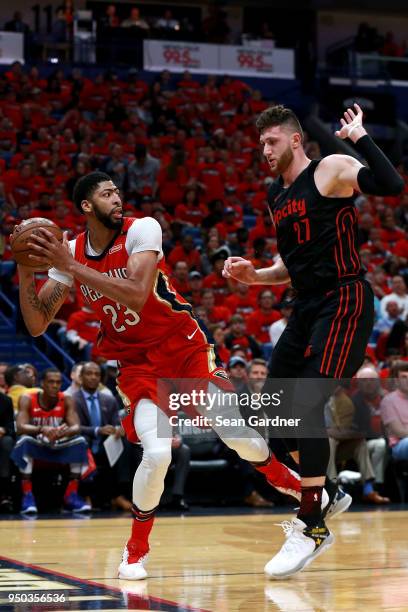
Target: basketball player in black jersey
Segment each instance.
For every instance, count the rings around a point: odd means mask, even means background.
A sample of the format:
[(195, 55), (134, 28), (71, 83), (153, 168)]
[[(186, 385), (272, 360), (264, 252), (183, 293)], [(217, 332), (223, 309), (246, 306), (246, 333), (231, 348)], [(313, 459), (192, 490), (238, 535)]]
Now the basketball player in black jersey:
[[(294, 402), (309, 404), (308, 421), (324, 432), (324, 405), (327, 397), (319, 391), (320, 382), (352, 377), (363, 361), (373, 322), (373, 294), (360, 263), (357, 239), (357, 213), (353, 203), (354, 191), (375, 195), (398, 195), (404, 187), (403, 181), (390, 162), (368, 135), (362, 124), (363, 112), (357, 104), (345, 112), (336, 135), (342, 139), (349, 138), (366, 161), (368, 168), (348, 155), (330, 155), (318, 161), (312, 161), (306, 156), (303, 146), (303, 131), (295, 113), (281, 105), (264, 110), (257, 121), (261, 145), (274, 179), (268, 194), (269, 208), (276, 228), (279, 257), (276, 263), (268, 268), (255, 270), (251, 262), (239, 257), (230, 257), (225, 261), (224, 275), (248, 284), (272, 285), (290, 281), (297, 293), (293, 314), (273, 352), (269, 369), (269, 379), (289, 379), (295, 376), (304, 383), (313, 378), (313, 384), (294, 398)], [(298, 572), (333, 543), (334, 537), (326, 527), (321, 508), (321, 499), (329, 457), (329, 443), (327, 437), (285, 439), (289, 452), (299, 464), (302, 481), (302, 496), (297, 518), (283, 524), (286, 540), (281, 550), (265, 567), (266, 574), (273, 578), (284, 578)], [(334, 485), (326, 480), (326, 489), (337, 495)]]

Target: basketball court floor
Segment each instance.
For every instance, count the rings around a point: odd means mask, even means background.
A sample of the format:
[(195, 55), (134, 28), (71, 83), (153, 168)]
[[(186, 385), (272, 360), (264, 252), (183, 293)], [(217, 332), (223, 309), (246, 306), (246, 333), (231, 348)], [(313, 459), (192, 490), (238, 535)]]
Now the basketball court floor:
[(273, 511), (256, 513), (179, 516), (159, 516), (153, 531), (152, 546), (148, 567), (149, 579), (141, 582), (118, 581), (116, 574), (122, 547), (129, 534), (130, 518), (63, 518), (27, 520), (13, 519), (0, 521), (0, 611), (20, 610), (41, 612), (45, 610), (139, 610), (235, 612), (267, 612), (276, 610), (305, 612), (375, 610), (408, 611), (408, 512), (399, 509), (348, 513), (330, 522), (337, 542), (303, 572), (286, 581), (271, 581), (264, 578), (263, 567), (283, 543), (283, 530), (274, 524), (294, 516)]

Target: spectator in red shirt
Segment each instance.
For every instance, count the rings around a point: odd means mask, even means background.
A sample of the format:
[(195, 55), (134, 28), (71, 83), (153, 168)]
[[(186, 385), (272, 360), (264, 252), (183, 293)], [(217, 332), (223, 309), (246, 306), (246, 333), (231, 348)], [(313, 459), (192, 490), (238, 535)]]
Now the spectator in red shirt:
[(253, 255), (249, 258), (256, 269), (267, 267), (270, 267), (272, 264), (272, 255), (267, 247), (267, 241), (262, 237), (258, 237), (253, 242)]
[(369, 233), (369, 240), (364, 244), (360, 246), (361, 250), (367, 249), (371, 252), (372, 258), (371, 260), (373, 264), (382, 264), (389, 254), (387, 246), (381, 239), (381, 231), (378, 227), (373, 227)]
[(231, 313), (227, 307), (221, 305), (219, 306), (215, 305), (215, 299), (213, 291), (210, 289), (204, 289), (202, 293), (202, 298), (201, 303), (206, 313), (207, 318), (210, 324), (218, 323), (224, 328), (226, 327), (227, 323), (231, 317)]
[(183, 203), (178, 204), (175, 209), (175, 218), (182, 223), (193, 226), (200, 226), (202, 221), (207, 214), (207, 210), (205, 206), (199, 202), (198, 190), (195, 188), (187, 188), (183, 198)]
[(214, 343), (216, 352), (224, 367), (226, 367), (231, 355), (230, 351), (226, 348), (224, 340), (225, 340), (225, 331), (222, 326), (218, 325), (213, 328), (212, 334), (214, 339)]
[(86, 359), (91, 355), (94, 360), (99, 355), (96, 343), (100, 327), (100, 322), (98, 317), (94, 311), (87, 306), (83, 306), (80, 310), (75, 312), (69, 316), (67, 324), (67, 330), (66, 337), (71, 346), (72, 354), (76, 357), (79, 355)]
[(203, 284), (203, 288), (209, 288), (213, 290), (215, 295), (215, 302), (217, 306), (223, 304), (224, 299), (230, 292), (230, 281), (223, 276), (222, 273), (225, 259), (228, 257), (228, 249), (225, 247), (221, 247), (211, 256), (210, 260), (213, 266), (213, 272), (205, 277)]
[(171, 280), (173, 286), (177, 292), (184, 296), (188, 293), (190, 289), (189, 280), (189, 271), (188, 264), (184, 261), (177, 261), (174, 266), (173, 270), (173, 274)]
[(19, 142), (18, 152), (13, 155), (11, 159), (10, 168), (16, 168), (24, 162), (32, 163), (34, 159), (33, 154), (31, 148), (31, 140), (24, 138)]
[(32, 216), (35, 217), (35, 216), (49, 218), (53, 218), (53, 204), (51, 200), (51, 194), (47, 191), (39, 193), (38, 200), (34, 209), (32, 209)]
[(202, 274), (198, 271), (193, 271), (189, 273), (189, 293), (185, 296), (194, 307), (201, 304), (202, 296), (203, 279)]
[[(39, 186), (37, 178), (34, 174), (32, 164), (30, 163), (24, 162), (19, 171), (18, 175), (9, 187), (7, 194), (13, 206), (17, 208), (24, 204), (29, 204), (34, 200), (35, 200), (38, 193), (38, 188)], [(40, 190), (45, 190), (45, 185), (43, 180), (41, 178), (40, 185), (43, 188)]]
[(388, 282), (388, 278), (386, 272), (382, 266), (378, 266), (366, 277), (368, 278), (372, 288), (375, 295), (380, 299), (391, 292)]
[(229, 331), (225, 338), (225, 344), (228, 349), (232, 351), (233, 347), (241, 347), (241, 349), (245, 351), (246, 358), (250, 360), (254, 358), (262, 356), (262, 352), (260, 347), (254, 338), (246, 333), (245, 319), (239, 314), (237, 314), (232, 316), (229, 322)]
[(206, 200), (207, 202), (224, 197), (224, 188), (225, 168), (224, 163), (216, 160), (215, 152), (212, 148), (208, 147), (205, 150), (204, 160), (197, 165), (198, 173), (198, 180), (206, 186)]
[(173, 268), (178, 261), (182, 261), (186, 262), (190, 270), (194, 268), (200, 270), (201, 268), (201, 257), (199, 251), (195, 247), (193, 237), (189, 235), (185, 235), (182, 240), (182, 244), (173, 248), (169, 255), (167, 259), (168, 263)]
[(273, 238), (276, 234), (275, 229), (270, 215), (269, 210), (265, 210), (262, 216), (258, 216), (257, 218), (255, 227), (252, 228), (249, 233), (249, 238), (251, 242), (258, 238)]
[(405, 234), (405, 237), (397, 241), (394, 247), (393, 252), (397, 259), (397, 264), (399, 268), (406, 268), (408, 265), (408, 227)]
[(251, 290), (250, 286), (242, 283), (238, 282), (234, 290), (234, 293), (226, 298), (224, 303), (233, 314), (239, 314), (246, 316), (252, 313), (257, 308), (257, 301), (255, 296)]
[(221, 199), (216, 199), (208, 202), (208, 208), (209, 214), (203, 219), (202, 226), (203, 228), (208, 230), (214, 228), (217, 232), (218, 236), (218, 230), (214, 227), (217, 223), (221, 222), (223, 218), (224, 204)]
[(382, 241), (392, 246), (394, 246), (397, 241), (405, 238), (404, 231), (396, 225), (395, 217), (394, 212), (391, 208), (386, 208), (383, 213), (379, 215), (380, 220), (381, 224), (381, 228), (380, 237)]
[(74, 236), (77, 232), (77, 223), (72, 214), (72, 206), (69, 206), (65, 201), (60, 201), (55, 204), (55, 210), (52, 219), (61, 229), (68, 231), (70, 236)]
[(248, 333), (253, 335), (256, 340), (261, 343), (268, 343), (270, 340), (269, 333), (269, 329), (272, 324), (273, 323), (281, 318), (280, 313), (274, 308), (275, 302), (275, 295), (270, 289), (265, 289), (259, 293), (258, 300), (259, 308), (249, 315), (246, 322)]
[(237, 187), (237, 194), (241, 201), (245, 203), (250, 199), (253, 194), (260, 190), (261, 186), (259, 180), (256, 179), (254, 172), (252, 168), (247, 168), (244, 172), (242, 180)]
[(232, 207), (227, 207), (224, 211), (223, 221), (217, 223), (215, 227), (217, 228), (219, 235), (223, 240), (227, 240), (231, 234), (235, 234), (241, 225), (241, 223), (237, 221), (235, 212)]
[(157, 178), (160, 200), (166, 207), (172, 209), (182, 200), (184, 192), (184, 187), (188, 180), (188, 175), (185, 166), (185, 154), (183, 150), (176, 150), (173, 155), (170, 163), (165, 167), (160, 170)]

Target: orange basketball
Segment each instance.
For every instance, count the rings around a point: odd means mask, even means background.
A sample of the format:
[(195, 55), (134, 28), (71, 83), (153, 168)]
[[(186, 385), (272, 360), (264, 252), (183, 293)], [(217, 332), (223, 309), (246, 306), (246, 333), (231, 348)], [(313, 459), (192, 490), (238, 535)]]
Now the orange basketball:
[(63, 232), (55, 223), (45, 218), (31, 218), (21, 222), (15, 229), (11, 237), (11, 249), (14, 259), (17, 263), (30, 268), (36, 271), (45, 271), (49, 269), (49, 265), (42, 266), (29, 258), (29, 254), (38, 255), (35, 251), (30, 249), (27, 245), (34, 234), (40, 234), (37, 229), (42, 228), (49, 230), (61, 243), (63, 239)]

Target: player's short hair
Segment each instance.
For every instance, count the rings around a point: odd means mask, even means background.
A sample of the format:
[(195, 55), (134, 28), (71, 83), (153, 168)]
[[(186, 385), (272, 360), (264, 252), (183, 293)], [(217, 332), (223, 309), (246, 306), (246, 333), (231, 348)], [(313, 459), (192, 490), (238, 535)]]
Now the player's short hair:
[(49, 367), (51, 368), (46, 368), (41, 374), (41, 382), (44, 382), (49, 374), (57, 374), (61, 376), (62, 377), (61, 371), (54, 367)]
[(263, 111), (256, 120), (256, 127), (261, 135), (268, 128), (282, 125), (289, 128), (293, 132), (298, 132), (301, 136), (302, 144), (304, 139), (304, 133), (298, 118), (292, 110), (282, 105), (275, 105)]
[(76, 183), (73, 190), (73, 200), (75, 205), (80, 212), (83, 212), (81, 204), (84, 200), (90, 199), (100, 183), (106, 181), (110, 181), (113, 179), (107, 174), (100, 171), (94, 171), (80, 178)]

